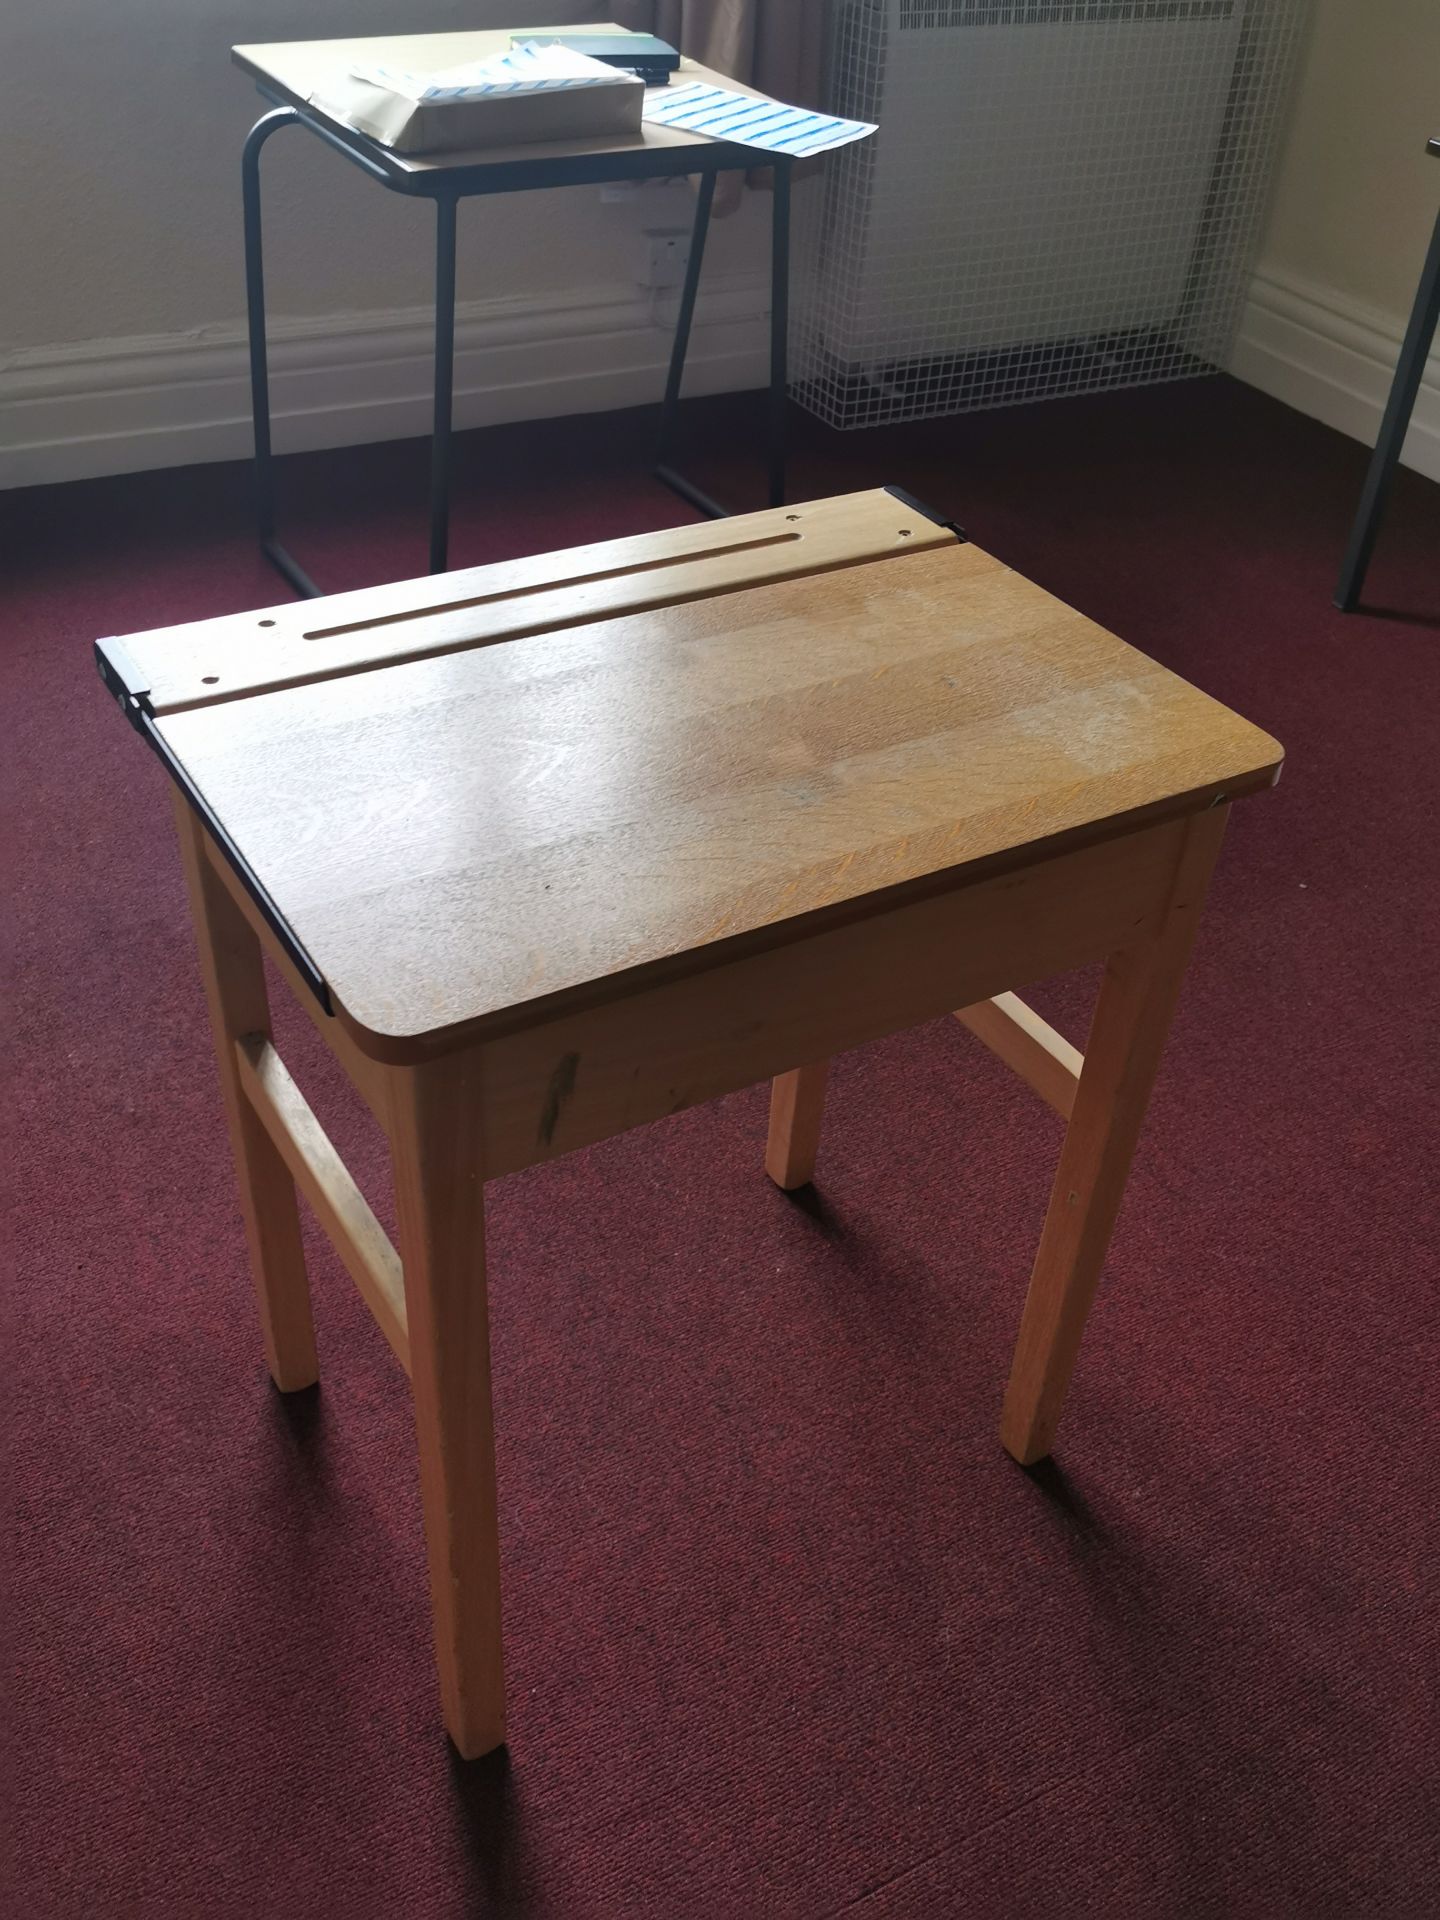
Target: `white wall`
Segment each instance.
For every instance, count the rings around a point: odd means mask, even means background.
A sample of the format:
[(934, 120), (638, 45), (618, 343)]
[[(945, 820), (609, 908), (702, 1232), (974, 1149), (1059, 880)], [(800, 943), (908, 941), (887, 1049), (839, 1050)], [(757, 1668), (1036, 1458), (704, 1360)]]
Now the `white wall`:
[[(238, 169), (240, 142), (262, 103), (227, 57), (233, 42), (597, 17), (604, 0), (429, 0), (420, 17), (388, 0), (0, 0), (0, 71), (6, 75), (6, 125), (0, 136), (0, 485), (247, 455), (249, 446)], [(1424, 157), (1425, 136), (1440, 131), (1440, 0), (1321, 0), (1234, 372), (1360, 438), (1373, 439), (1440, 193), (1440, 162)], [(387, 194), (302, 133), (285, 132), (266, 148), (267, 265), (277, 446), (302, 447), (424, 432), (428, 426), (430, 209)], [(456, 415), (462, 425), (640, 402), (657, 396), (668, 336), (631, 278), (630, 248), (647, 213), (579, 189), (463, 205)], [(767, 203), (750, 194), (740, 216), (713, 228), (690, 391), (714, 391), (763, 381)], [(1440, 479), (1440, 364), (1433, 363), (1406, 457)]]
[[(581, 0), (428, 0), (422, 16), (386, 0), (4, 0), (0, 5), (0, 69), (8, 75), (1, 149), (7, 185), (0, 207), (0, 377), (8, 403), (0, 427), (0, 484), (244, 456), (249, 450), (239, 172), (240, 143), (264, 104), (227, 54), (231, 43), (495, 25), (538, 25), (604, 13)], [(279, 133), (264, 151), (266, 255), (278, 447), (342, 443), (427, 430), (433, 211), (382, 189), (300, 131)], [(594, 187), (461, 203), (456, 421), (464, 425), (657, 398), (669, 336), (631, 277), (637, 231), (657, 218), (652, 188), (639, 204), (605, 204)], [(692, 391), (758, 384), (764, 377), (768, 204), (752, 193), (737, 217), (712, 226)]]
[[(1239, 376), (1355, 437), (1373, 442), (1440, 203), (1440, 161), (1425, 155), (1426, 138), (1440, 134), (1440, 0), (1319, 0), (1251, 299), (1231, 367)], [(1440, 361), (1432, 357), (1406, 451), (1406, 462), (1440, 480)]]

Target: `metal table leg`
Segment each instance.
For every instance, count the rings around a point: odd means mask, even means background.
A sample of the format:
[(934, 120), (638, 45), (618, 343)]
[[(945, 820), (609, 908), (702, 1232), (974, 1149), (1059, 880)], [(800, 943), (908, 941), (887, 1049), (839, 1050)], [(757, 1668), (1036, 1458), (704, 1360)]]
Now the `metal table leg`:
[(769, 417), (769, 505), (774, 508), (786, 503), (786, 436), (788, 412), (788, 366), (789, 276), (792, 164), (787, 160), (773, 169), (772, 248), (772, 276)]
[(431, 460), (431, 501), (429, 571), (433, 574), (446, 570), (448, 543), (455, 307), (456, 229), (457, 203), (453, 196), (437, 197), (434, 382)]
[[(785, 504), (788, 409), (788, 332), (792, 162), (777, 158), (773, 171), (770, 345), (770, 372), (767, 440), (769, 505)], [(666, 459), (673, 435), (715, 185), (714, 172), (702, 178), (666, 387), (657, 446), (655, 474), (670, 489), (711, 517), (727, 517), (729, 510), (677, 471)]]
[[(259, 165), (261, 150), (272, 134), (287, 125), (302, 125), (392, 191), (395, 184), (384, 168), (335, 132), (288, 105), (263, 115), (248, 135), (242, 155), (246, 288), (254, 445), (256, 514), (261, 551), (301, 597), (318, 597), (322, 590), (277, 539), (270, 406)], [(436, 574), (447, 567), (451, 468), (455, 309), (457, 194), (437, 191), (435, 346), (430, 492), (429, 571)], [(783, 505), (786, 484), (787, 354), (791, 200), (791, 162), (777, 157), (773, 164), (774, 189), (771, 269), (770, 380), (767, 439), (769, 504)], [(669, 466), (666, 456), (674, 434), (717, 176), (712, 168), (702, 176), (678, 319), (667, 376), (655, 470), (658, 478), (710, 517), (725, 517), (729, 510)]]
[(260, 153), (269, 137), (284, 126), (299, 123), (298, 115), (288, 107), (263, 115), (246, 138), (242, 158), (246, 290), (254, 447), (255, 494), (258, 529), (262, 552), (302, 597), (319, 597), (320, 590), (276, 539), (269, 393), (259, 171)]
[(727, 510), (670, 466), (666, 457), (673, 435), (716, 183), (715, 172), (707, 172), (701, 178), (686, 270), (667, 378), (656, 451), (655, 474), (665, 485), (710, 517), (726, 517)]
[(1367, 474), (1335, 596), (1335, 605), (1343, 611), (1353, 611), (1362, 590), (1394, 473), (1400, 457), (1440, 315), (1440, 222), (1438, 218), (1375, 450)]
[[(257, 525), (263, 554), (301, 597), (319, 597), (322, 590), (277, 539), (270, 410), (259, 166), (261, 151), (271, 135), (286, 125), (305, 125), (313, 132), (320, 132), (287, 106), (264, 115), (247, 136), (242, 155), (246, 290), (252, 408)], [(431, 465), (430, 572), (444, 571), (447, 557), (455, 301), (456, 202), (453, 196), (436, 196), (437, 222), (434, 424)], [(351, 162), (361, 165), (383, 184), (389, 184), (382, 169), (367, 164), (341, 143), (333, 141)]]

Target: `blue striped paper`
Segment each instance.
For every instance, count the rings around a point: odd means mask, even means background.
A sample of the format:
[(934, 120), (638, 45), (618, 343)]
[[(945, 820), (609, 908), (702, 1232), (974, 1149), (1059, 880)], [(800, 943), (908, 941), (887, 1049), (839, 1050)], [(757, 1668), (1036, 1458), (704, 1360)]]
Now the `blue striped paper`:
[(826, 115), (702, 83), (647, 91), (643, 118), (648, 122), (772, 152), (806, 158), (864, 138), (878, 131), (875, 125)]

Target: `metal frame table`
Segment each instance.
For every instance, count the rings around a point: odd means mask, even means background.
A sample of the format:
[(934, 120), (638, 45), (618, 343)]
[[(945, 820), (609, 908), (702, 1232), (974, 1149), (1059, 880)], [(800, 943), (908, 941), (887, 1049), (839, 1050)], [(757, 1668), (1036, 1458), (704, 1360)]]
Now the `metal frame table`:
[[(1358, 603), (1378, 535), (1386, 501), (1403, 447), (1440, 316), (1440, 220), (1438, 216), (1372, 460), (1367, 474), (1333, 602), (1342, 611), (1353, 611)], [(1440, 159), (1439, 136), (1428, 141), (1427, 153)]]
[[(662, 482), (710, 517), (724, 517), (729, 510), (674, 469), (670, 455), (717, 175), (773, 165), (767, 503), (780, 506), (785, 500), (788, 310), (792, 160), (723, 141), (647, 123), (638, 137), (419, 155), (396, 154), (309, 104), (308, 94), (323, 68), (363, 47), (369, 58), (403, 65), (422, 45), (430, 63), (450, 64), (508, 45), (509, 34), (470, 33), (237, 46), (231, 56), (273, 105), (245, 139), (242, 162), (246, 282), (258, 529), (263, 554), (301, 595), (314, 598), (322, 591), (278, 539), (271, 434), (259, 162), (265, 143), (283, 127), (300, 126), (389, 191), (434, 202), (436, 216), (434, 389), (431, 449), (429, 572), (443, 572), (448, 565), (455, 306), (456, 212), (460, 199), (548, 188), (694, 175), (700, 178), (690, 249), (663, 399), (654, 470)], [(756, 91), (686, 60), (682, 75), (749, 92)]]

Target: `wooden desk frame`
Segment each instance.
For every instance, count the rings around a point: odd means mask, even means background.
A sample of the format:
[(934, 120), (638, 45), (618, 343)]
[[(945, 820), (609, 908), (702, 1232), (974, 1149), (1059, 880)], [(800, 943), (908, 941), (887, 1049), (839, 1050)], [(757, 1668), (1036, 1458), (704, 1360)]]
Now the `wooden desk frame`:
[[(1053, 1104), (1072, 1108), (1022, 1319), (1001, 1422), (1001, 1443), (1024, 1465), (1050, 1452), (1229, 810), (1223, 805), (995, 877), (596, 1009), (410, 1065), (374, 1060), (313, 1003), (282, 947), (189, 805), (177, 793), (175, 811), (230, 1126), (268, 1368), (282, 1392), (310, 1386), (319, 1376), (295, 1189), (303, 1192), (413, 1384), (437, 1657), (446, 1725), (459, 1752), (473, 1758), (505, 1740), (499, 1565), (484, 1244), (483, 1181), (774, 1076), (766, 1171), (783, 1188), (802, 1186), (813, 1176), (828, 1055), (951, 1009)], [(397, 1253), (286, 1069), (272, 1041), (262, 954), (285, 976), (390, 1139), (400, 1233)], [(1073, 1049), (1009, 992), (1007, 984), (1103, 959), (1107, 966), (1081, 1071)], [(639, 1058), (641, 1077), (619, 1070)], [(772, 1016), (756, 1026), (756, 1001)]]
[[(787, 1190), (812, 1179), (831, 1055), (952, 1012), (1068, 1121), (1001, 1413), (1000, 1440), (1017, 1462), (1035, 1463), (1051, 1449), (1232, 799), (1274, 783), (1279, 747), (973, 548), (907, 496), (892, 490), (452, 575), (443, 594), (418, 581), (332, 599), (318, 630), (311, 614), (284, 607), (97, 645), (102, 674), (124, 710), (163, 752), (169, 723), (182, 751), (237, 738), (227, 702), (275, 699), (290, 716), (327, 682), (388, 673), (387, 714), (398, 678), (519, 671), (489, 650), (508, 641), (547, 664), (570, 633), (671, 635), (702, 609), (728, 672), (733, 634), (762, 605), (793, 621), (797, 604), (839, 607), (872, 590), (884, 612), (939, 578), (961, 595), (925, 617), (949, 628), (970, 581), (1020, 607), (1029, 626), (1048, 609), (1093, 661), (1109, 650), (1179, 698), (1204, 744), (1107, 807), (1073, 799), (1070, 773), (1059, 780), (1068, 826), (1031, 839), (1029, 785), (1018, 822), (938, 870), (930, 866), (803, 910), (787, 904), (734, 935), (689, 938), (613, 973), (582, 972), (542, 997), (497, 995), (487, 960), (478, 997), (449, 1025), (366, 1023), (326, 989), (323, 953), (313, 962), (172, 750), (176, 819), (234, 1153), (267, 1365), (282, 1392), (311, 1386), (318, 1369), (296, 1194), (303, 1192), (412, 1382), (436, 1648), (446, 1727), (463, 1756), (484, 1754), (506, 1737), (484, 1233), (483, 1183), (766, 1079), (774, 1085), (764, 1167)], [(272, 1038), (263, 961), (270, 959), (389, 1138), (400, 1243), (394, 1248), (291, 1076)], [(1026, 982), (1094, 962), (1105, 969), (1084, 1057), (1014, 995)], [(429, 1011), (432, 976), (407, 947), (394, 961)], [(648, 656), (662, 685), (676, 675), (664, 645)], [(274, 816), (273, 793), (263, 784), (251, 822)], [(340, 654), (314, 652), (311, 640), (344, 642)]]

